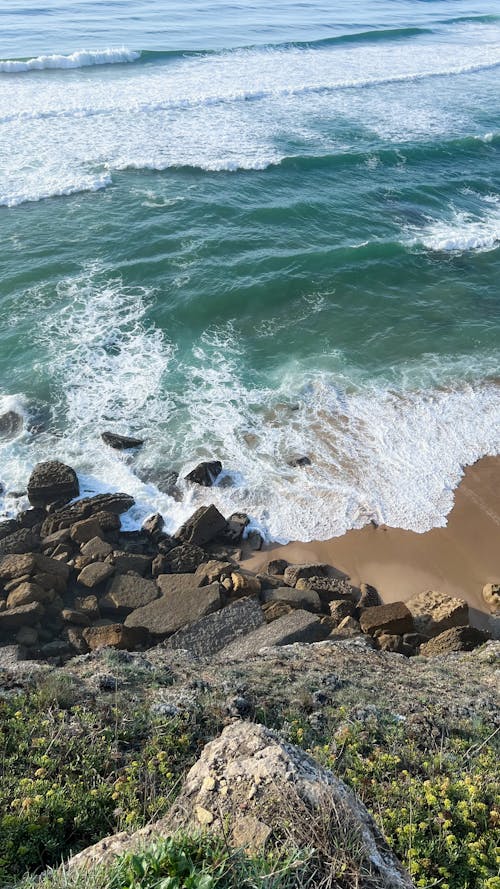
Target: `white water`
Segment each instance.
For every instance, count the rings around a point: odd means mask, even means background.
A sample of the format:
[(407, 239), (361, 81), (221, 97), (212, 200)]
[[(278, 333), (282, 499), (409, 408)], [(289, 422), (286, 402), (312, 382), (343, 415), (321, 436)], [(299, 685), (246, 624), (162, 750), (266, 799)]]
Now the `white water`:
[(419, 244), (432, 251), (441, 252), (459, 253), (473, 250), (480, 251), (489, 251), (497, 248), (500, 243), (500, 196), (491, 195), (482, 199), (479, 203), (479, 209), (476, 214), (468, 213), (453, 208), (447, 219), (436, 219), (430, 220), (427, 226), (421, 230), (414, 239), (415, 244)]
[(25, 60), (0, 60), (0, 73), (15, 74), (33, 71), (58, 69), (65, 70), (100, 65), (121, 64), (135, 61), (140, 58), (140, 53), (123, 47), (116, 49), (111, 48), (98, 51), (81, 50), (68, 55), (55, 54), (51, 55), (43, 55)]

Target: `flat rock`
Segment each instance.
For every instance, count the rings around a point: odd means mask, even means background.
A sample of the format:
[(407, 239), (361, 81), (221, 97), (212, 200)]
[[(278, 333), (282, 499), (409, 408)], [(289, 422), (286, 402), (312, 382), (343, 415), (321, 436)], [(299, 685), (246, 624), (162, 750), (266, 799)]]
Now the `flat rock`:
[(202, 658), (210, 657), (226, 646), (263, 625), (265, 621), (262, 609), (255, 598), (242, 598), (223, 609), (203, 617), (199, 620), (178, 631), (164, 643), (167, 648), (188, 650), (192, 655)]
[(218, 653), (217, 660), (239, 660), (254, 656), (262, 648), (287, 645), (297, 642), (316, 642), (326, 639), (329, 633), (329, 628), (316, 617), (309, 612), (302, 610), (294, 610), (289, 613), (262, 626), (246, 636), (228, 645)]
[(71, 525), (70, 530), (71, 539), (78, 544), (84, 544), (96, 537), (102, 537), (102, 528), (96, 517), (91, 517), (89, 518), (78, 521)]
[(23, 626), (34, 626), (42, 617), (44, 613), (43, 605), (39, 602), (31, 602), (31, 603), (7, 610), (0, 613), (0, 633), (18, 629)]
[(57, 510), (47, 517), (42, 525), (41, 534), (43, 538), (63, 528), (68, 528), (76, 522), (103, 512), (120, 515), (127, 511), (134, 505), (135, 501), (133, 497), (124, 493), (113, 493), (109, 494), (101, 494), (88, 498), (84, 498), (75, 503)]
[(211, 541), (220, 534), (225, 531), (227, 525), (226, 520), (214, 504), (206, 506), (201, 506), (178, 530), (175, 536), (179, 539), (191, 544), (201, 547)]
[(97, 561), (91, 563), (84, 567), (77, 577), (77, 582), (90, 589), (93, 589), (113, 575), (114, 571), (114, 567), (107, 563), (101, 561)]
[(414, 625), (416, 631), (428, 637), (436, 636), (445, 630), (455, 626), (463, 626), (469, 623), (469, 612), (467, 602), (463, 599), (431, 590), (426, 590), (411, 597), (406, 604), (413, 617)]
[(180, 573), (195, 572), (199, 565), (208, 560), (206, 554), (200, 547), (190, 544), (183, 544), (170, 549), (166, 556), (166, 567), (173, 573)]
[(120, 450), (138, 448), (144, 444), (144, 440), (107, 431), (106, 431), (101, 434), (102, 439), (109, 447)]
[(15, 608), (26, 605), (32, 602), (43, 602), (52, 599), (54, 594), (35, 583), (24, 582), (9, 593), (7, 600), (7, 608)]
[(222, 470), (222, 462), (215, 460), (213, 461), (204, 461), (199, 464), (184, 477), (186, 481), (207, 487), (212, 487)]
[(69, 501), (79, 495), (79, 485), (77, 476), (73, 469), (60, 461), (54, 460), (40, 463), (36, 465), (29, 479), (27, 488), (28, 498), (32, 506), (44, 506), (57, 501)]
[(4, 583), (21, 576), (33, 574), (36, 569), (37, 565), (34, 553), (25, 553), (23, 554), (14, 554), (3, 557), (0, 561), (0, 580)]
[(221, 606), (220, 587), (217, 582), (202, 587), (198, 586), (191, 573), (182, 575), (161, 575), (156, 579), (162, 594), (161, 597), (143, 607), (138, 608), (127, 617), (125, 623), (129, 627), (140, 626), (145, 627), (152, 635), (159, 636), (171, 635), (181, 628), (198, 620), (204, 616), (218, 610)]
[(318, 576), (327, 576), (331, 567), (323, 563), (309, 563), (307, 564), (288, 565), (285, 569), (283, 573), (285, 583), (294, 587), (299, 579), (305, 579)]
[(11, 554), (22, 554), (35, 551), (40, 548), (40, 538), (35, 529), (20, 529), (0, 540), (0, 556)]
[(262, 600), (264, 603), (279, 602), (283, 602), (294, 608), (303, 609), (314, 612), (319, 612), (321, 609), (321, 602), (318, 593), (313, 590), (298, 590), (292, 587), (279, 587), (279, 588), (265, 590), (262, 594)]
[(117, 574), (124, 574), (131, 571), (142, 576), (143, 576), (151, 571), (152, 557), (137, 553), (115, 552), (110, 560), (114, 566)]
[(451, 627), (420, 646), (420, 654), (427, 657), (431, 657), (446, 654), (450, 652), (471, 651), (488, 640), (489, 636), (486, 632), (470, 626)]
[(367, 608), (362, 611), (360, 619), (360, 625), (363, 632), (373, 636), (378, 631), (390, 634), (401, 635), (405, 633), (410, 633), (414, 631), (413, 617), (406, 605), (402, 601), (389, 604)]
[(118, 609), (132, 611), (143, 608), (151, 603), (160, 596), (160, 591), (155, 581), (146, 579), (137, 574), (132, 573), (121, 575), (115, 575), (110, 584), (107, 591), (107, 596)]
[[(93, 560), (98, 560), (102, 561), (113, 552), (113, 548), (109, 543), (98, 536), (93, 537), (81, 546), (81, 552), (84, 556)], [(65, 532), (56, 532), (60, 534)]]
[(119, 623), (84, 628), (82, 635), (90, 650), (94, 650), (105, 647), (109, 647), (117, 649), (134, 650), (137, 646), (143, 644), (147, 637), (146, 632), (140, 627), (128, 627)]

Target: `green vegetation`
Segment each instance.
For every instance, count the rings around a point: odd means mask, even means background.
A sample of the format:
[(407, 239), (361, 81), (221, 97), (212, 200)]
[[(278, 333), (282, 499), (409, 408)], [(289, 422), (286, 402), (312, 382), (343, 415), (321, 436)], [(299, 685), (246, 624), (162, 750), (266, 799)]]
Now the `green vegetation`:
[[(199, 697), (197, 707), (173, 716), (153, 715), (145, 688), (85, 698), (76, 682), (52, 673), (29, 692), (11, 693), (0, 700), (0, 885), (16, 885), (25, 889), (36, 884), (22, 875), (58, 866), (62, 859), (109, 834), (125, 828), (133, 829), (167, 813), (187, 769), (193, 764), (204, 744), (221, 730), (225, 712), (216, 697)], [(500, 889), (498, 837), (500, 821), (498, 790), (498, 738), (493, 725), (466, 715), (442, 717), (427, 710), (424, 718), (402, 720), (374, 707), (363, 708), (324, 706), (319, 719), (309, 719), (307, 702), (301, 702), (300, 711), (283, 706), (258, 714), (258, 719), (277, 729), (343, 778), (365, 802), (390, 844), (421, 889)], [(36, 886), (54, 889), (152, 889), (224, 889), (231, 886), (282, 889), (305, 886), (311, 878), (311, 850), (296, 851), (290, 843), (259, 858), (250, 858), (211, 838), (175, 837), (140, 855), (128, 855), (108, 872), (98, 870), (81, 885), (74, 877), (52, 874)]]

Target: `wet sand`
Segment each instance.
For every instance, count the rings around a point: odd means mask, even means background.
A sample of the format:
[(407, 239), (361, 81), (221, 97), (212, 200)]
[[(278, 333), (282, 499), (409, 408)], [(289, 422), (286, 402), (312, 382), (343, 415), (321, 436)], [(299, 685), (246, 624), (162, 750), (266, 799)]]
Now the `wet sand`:
[(243, 566), (259, 570), (272, 558), (283, 558), (292, 563), (324, 561), (347, 575), (356, 587), (362, 582), (370, 583), (377, 588), (384, 602), (403, 600), (422, 590), (432, 589), (463, 597), (469, 602), (472, 623), (481, 626), (491, 625), (481, 593), (484, 583), (500, 581), (500, 457), (486, 457), (467, 469), (455, 495), (455, 501), (446, 526), (422, 534), (383, 526), (369, 525), (362, 529), (350, 531), (338, 538), (307, 543), (293, 542), (286, 545), (272, 545), (246, 559)]

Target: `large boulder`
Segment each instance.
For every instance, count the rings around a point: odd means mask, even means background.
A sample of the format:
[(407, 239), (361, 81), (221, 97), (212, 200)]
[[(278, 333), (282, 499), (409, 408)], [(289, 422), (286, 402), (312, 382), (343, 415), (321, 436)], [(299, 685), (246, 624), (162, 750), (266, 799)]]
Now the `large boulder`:
[(201, 506), (177, 531), (175, 536), (181, 540), (187, 543), (202, 547), (211, 541), (220, 534), (225, 531), (227, 523), (224, 517), (213, 503), (207, 506)]
[(200, 587), (192, 574), (179, 574), (175, 575), (161, 575), (156, 579), (162, 595), (154, 601), (133, 611), (126, 619), (126, 625), (132, 627), (145, 627), (151, 635), (164, 637), (172, 634), (181, 628), (198, 620), (205, 615), (218, 610), (221, 606), (220, 586), (217, 582)]
[(42, 525), (41, 534), (43, 539), (62, 529), (68, 528), (75, 523), (91, 516), (97, 516), (102, 513), (120, 515), (129, 510), (135, 503), (133, 496), (123, 493), (113, 493), (109, 494), (101, 494), (80, 500), (75, 503), (53, 512), (47, 517)]
[(131, 835), (124, 832), (101, 841), (73, 858), (69, 863), (70, 870), (86, 871), (95, 864), (109, 861), (126, 851), (138, 849), (178, 830), (195, 831), (202, 829), (219, 834), (232, 845), (264, 854), (265, 842), (282, 843), (285, 834), (296, 847), (314, 855), (315, 885), (338, 886), (337, 872), (368, 875), (366, 880), (342, 880), (342, 885), (377, 886), (381, 889), (412, 889), (413, 883), (399, 861), (389, 848), (364, 805), (342, 781), (330, 771), (323, 768), (302, 750), (283, 741), (278, 734), (261, 725), (239, 720), (225, 728), (220, 736), (205, 746), (199, 759), (191, 769), (172, 808), (165, 818)]
[(0, 611), (0, 634), (13, 630), (17, 630), (24, 626), (33, 626), (38, 623), (44, 613), (44, 606), (39, 602), (31, 602), (31, 603), (12, 608), (5, 611)]
[(144, 442), (144, 440), (133, 437), (123, 435), (109, 431), (105, 431), (101, 435), (102, 440), (110, 447), (117, 450), (134, 449), (140, 447)]
[(40, 537), (35, 529), (26, 529), (22, 528), (12, 533), (0, 540), (0, 556), (11, 554), (21, 554), (34, 551), (40, 548)]
[(77, 476), (73, 469), (60, 461), (54, 460), (40, 463), (36, 465), (29, 479), (27, 488), (28, 498), (32, 506), (46, 506), (51, 503), (69, 501), (79, 495), (79, 485)]
[(256, 598), (241, 598), (223, 609), (208, 615), (180, 630), (170, 637), (165, 644), (167, 648), (188, 650), (192, 655), (202, 658), (210, 657), (232, 642), (243, 637), (264, 624), (265, 620), (262, 610)]
[(128, 627), (119, 623), (90, 627), (83, 629), (82, 635), (89, 648), (93, 650), (105, 647), (109, 647), (117, 649), (133, 650), (138, 646), (144, 643), (147, 637), (146, 631), (140, 627)]
[(112, 580), (107, 591), (107, 596), (118, 610), (131, 611), (142, 608), (157, 599), (160, 595), (160, 591), (154, 581), (146, 579), (137, 574), (116, 575)]
[(11, 440), (21, 433), (23, 429), (24, 423), (23, 416), (14, 411), (10, 410), (0, 415), (0, 439), (5, 440)]
[(240, 660), (252, 657), (262, 648), (281, 646), (298, 642), (315, 642), (325, 640), (329, 633), (329, 628), (316, 616), (306, 611), (297, 609), (265, 624), (244, 637), (230, 644), (220, 651), (216, 660)]
[(175, 547), (169, 550), (165, 557), (165, 564), (167, 569), (173, 573), (194, 573), (199, 566), (207, 560), (206, 553), (198, 546), (186, 543)]
[(414, 595), (406, 603), (409, 610), (413, 616), (414, 626), (416, 631), (428, 637), (433, 637), (454, 626), (463, 626), (469, 623), (469, 614), (467, 602), (463, 599), (431, 590), (427, 590)]
[(414, 628), (412, 615), (404, 602), (396, 602), (385, 605), (376, 606), (364, 609), (361, 614), (360, 621), (360, 625), (363, 632), (373, 636), (378, 633), (385, 633), (391, 635), (399, 635), (412, 632)]
[(471, 651), (488, 640), (489, 636), (485, 631), (469, 626), (451, 627), (420, 646), (420, 654), (427, 657), (442, 655), (452, 652)]
[(184, 477), (186, 481), (207, 487), (213, 486), (217, 478), (222, 471), (222, 463), (217, 460), (212, 461), (204, 461), (199, 464)]

